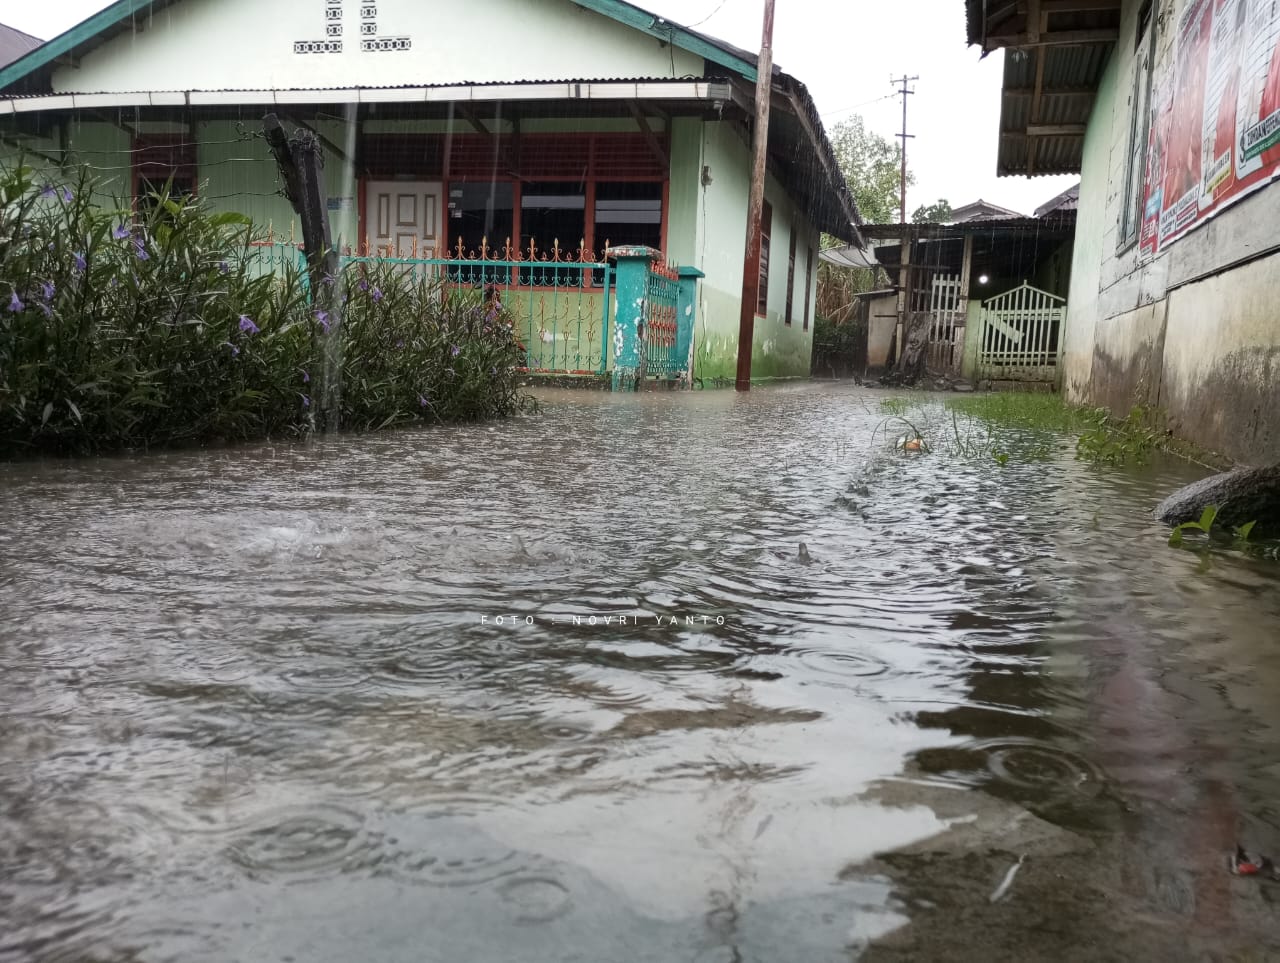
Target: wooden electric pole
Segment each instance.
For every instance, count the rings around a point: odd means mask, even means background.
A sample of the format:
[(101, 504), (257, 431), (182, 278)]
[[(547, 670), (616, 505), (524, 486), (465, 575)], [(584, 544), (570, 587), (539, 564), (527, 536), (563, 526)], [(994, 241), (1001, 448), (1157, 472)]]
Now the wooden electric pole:
[(301, 127), (288, 136), (275, 113), (268, 113), (263, 122), (265, 137), (285, 185), (285, 195), (300, 218), (312, 302), (318, 319), (325, 319), (317, 327), (315, 344), (323, 368), (318, 373), (318, 404), (313, 408), (318, 426), (323, 430), (338, 430), (341, 405), (340, 305), (334, 296), (339, 272), (339, 257), (332, 244), (323, 177), (323, 152), (315, 132)]
[(736, 391), (750, 391), (754, 322), (759, 293), (761, 244), (761, 222), (763, 209), (772, 80), (772, 44), (775, 0), (765, 0), (764, 18), (761, 49), (758, 61), (755, 105), (756, 113), (753, 131), (754, 158), (750, 185), (736, 376)]
[(908, 83), (919, 79), (918, 75), (909, 77), (904, 74), (901, 78), (891, 78), (891, 83), (900, 84), (901, 88), (897, 96), (902, 96), (902, 131), (897, 136), (901, 139), (900, 204), (900, 224), (906, 224), (906, 199), (907, 181), (906, 140), (915, 136), (907, 134), (907, 97), (915, 92), (907, 88)]

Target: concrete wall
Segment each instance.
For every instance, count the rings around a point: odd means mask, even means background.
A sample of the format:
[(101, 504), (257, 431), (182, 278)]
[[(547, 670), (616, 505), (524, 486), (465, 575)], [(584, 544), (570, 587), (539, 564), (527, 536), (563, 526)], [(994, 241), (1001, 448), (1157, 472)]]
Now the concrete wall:
[(361, 3), (350, 0), (343, 5), (342, 53), (294, 53), (294, 42), (326, 40), (325, 0), (185, 0), (144, 18), (137, 29), (107, 42), (54, 74), (54, 91), (119, 91), (193, 89), (267, 89), (621, 77), (677, 77), (703, 74), (703, 60), (565, 0), (470, 0), (461, 4), (412, 0), (377, 0), (376, 30), (378, 38), (408, 38), (409, 49), (371, 52), (361, 50)]
[(868, 317), (867, 364), (868, 371), (884, 369), (887, 365), (897, 326), (897, 292), (889, 292), (882, 295), (868, 299), (867, 313)]
[[(704, 188), (699, 181), (697, 247), (693, 263), (707, 275), (701, 283), (698, 327), (695, 336), (695, 378), (734, 378), (736, 371), (743, 263), (749, 195), (750, 154), (743, 136), (727, 122), (708, 122), (702, 125), (702, 158), (712, 182)], [(813, 317), (816, 303), (818, 233), (773, 176), (767, 177), (765, 197), (772, 207), (771, 260), (766, 314), (755, 319), (752, 354), (752, 379), (807, 377), (811, 370)], [(785, 324), (787, 262), (791, 232), (797, 235), (792, 324)], [(810, 256), (815, 260), (809, 291), (809, 327), (805, 330), (804, 315), (806, 267)], [(673, 147), (673, 199), (676, 184)]]
[[(1280, 290), (1280, 239), (1274, 227), (1280, 220), (1280, 183), (1272, 184), (1226, 208), (1154, 256), (1142, 256), (1135, 245), (1119, 246), (1129, 136), (1138, 0), (1125, 0), (1119, 41), (1104, 74), (1086, 136), (1064, 355), (1064, 386), (1070, 400), (1103, 405), (1122, 416), (1137, 404), (1161, 408), (1178, 435), (1245, 462), (1280, 459), (1280, 392), (1274, 379), (1280, 356), (1280, 317), (1274, 309), (1275, 291)], [(1155, 85), (1171, 64), (1174, 28), (1189, 0), (1166, 0), (1157, 19)]]

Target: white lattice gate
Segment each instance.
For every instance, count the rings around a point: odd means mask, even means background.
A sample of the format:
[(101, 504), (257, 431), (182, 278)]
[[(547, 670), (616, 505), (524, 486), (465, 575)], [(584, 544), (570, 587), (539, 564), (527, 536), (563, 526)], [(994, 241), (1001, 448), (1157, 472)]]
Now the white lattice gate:
[(1066, 306), (1065, 299), (1025, 283), (1020, 286), (983, 302), (977, 368), (978, 377), (983, 379), (1056, 382), (1058, 373)]
[(967, 300), (961, 289), (961, 279), (959, 275), (947, 275), (937, 274), (932, 277), (929, 308), (931, 319), (927, 349), (927, 366), (929, 370), (939, 372), (955, 372), (959, 370), (962, 345), (961, 338), (965, 321)]

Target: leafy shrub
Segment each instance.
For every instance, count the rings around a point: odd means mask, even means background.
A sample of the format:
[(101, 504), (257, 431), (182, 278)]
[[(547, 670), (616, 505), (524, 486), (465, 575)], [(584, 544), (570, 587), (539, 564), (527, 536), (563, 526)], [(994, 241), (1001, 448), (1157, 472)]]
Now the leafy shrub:
[[(198, 200), (179, 200), (162, 191), (136, 211), (103, 209), (93, 202), (93, 185), (83, 172), (68, 184), (44, 183), (32, 168), (0, 169), (0, 457), (24, 451), (84, 452), (238, 440), (309, 432), (315, 424), (312, 393), (320, 348), (333, 321), (312, 306), (296, 255), (277, 258), (242, 214), (208, 212)], [(486, 316), (474, 292), (446, 292), (436, 282), (354, 262), (334, 282), (344, 294), (334, 313), (347, 319), (335, 328), (342, 350), (340, 424), (360, 430), (415, 421), (492, 417), (512, 414), (527, 403), (518, 390), (519, 349), (503, 319)]]

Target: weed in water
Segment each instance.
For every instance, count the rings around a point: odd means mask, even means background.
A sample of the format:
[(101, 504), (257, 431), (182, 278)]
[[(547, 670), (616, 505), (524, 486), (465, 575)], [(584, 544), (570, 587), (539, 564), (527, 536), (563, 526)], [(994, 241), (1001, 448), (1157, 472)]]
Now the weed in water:
[(886, 398), (881, 400), (879, 406), (881, 411), (889, 415), (901, 418), (911, 409), (911, 403), (908, 399), (897, 397)]
[(1208, 535), (1216, 518), (1218, 510), (1216, 506), (1211, 505), (1204, 509), (1199, 520), (1185, 522), (1175, 526), (1169, 537), (1169, 544), (1174, 547), (1183, 545), (1183, 532), (1195, 530)]

